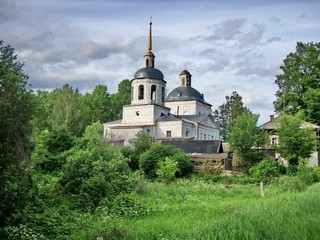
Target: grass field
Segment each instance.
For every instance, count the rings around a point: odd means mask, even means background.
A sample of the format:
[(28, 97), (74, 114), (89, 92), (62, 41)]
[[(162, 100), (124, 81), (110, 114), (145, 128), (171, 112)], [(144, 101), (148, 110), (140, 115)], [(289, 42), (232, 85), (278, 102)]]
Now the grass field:
[[(266, 195), (263, 199), (260, 195), (259, 186), (253, 184), (241, 185), (229, 185), (208, 183), (198, 180), (180, 180), (168, 185), (157, 183), (144, 183), (142, 194), (132, 196), (139, 208), (132, 206), (127, 209), (125, 203), (121, 213), (135, 212), (126, 216), (111, 217), (102, 211), (92, 216), (87, 221), (82, 220), (82, 228), (74, 230), (73, 239), (207, 239), (316, 239), (320, 239), (320, 184), (314, 184), (304, 191), (300, 192), (292, 192), (280, 191), (276, 185), (267, 186), (265, 190)], [(140, 209), (144, 214), (139, 215)]]

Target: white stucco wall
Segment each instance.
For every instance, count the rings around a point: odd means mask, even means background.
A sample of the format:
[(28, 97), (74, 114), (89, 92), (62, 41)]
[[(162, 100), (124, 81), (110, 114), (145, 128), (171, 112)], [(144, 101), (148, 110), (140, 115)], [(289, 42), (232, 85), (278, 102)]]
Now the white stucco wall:
[(165, 106), (171, 108), (171, 113), (175, 115), (198, 115), (199, 113), (202, 114), (209, 114), (213, 111), (211, 111), (211, 107), (207, 105), (202, 103), (195, 100), (191, 101), (181, 101), (167, 102), (166, 101)]

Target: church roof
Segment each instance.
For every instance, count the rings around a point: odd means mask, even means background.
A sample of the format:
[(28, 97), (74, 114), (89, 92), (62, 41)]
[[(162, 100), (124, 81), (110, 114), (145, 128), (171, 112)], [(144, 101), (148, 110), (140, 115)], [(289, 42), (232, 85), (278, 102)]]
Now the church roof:
[(177, 115), (169, 114), (171, 115), (166, 115), (162, 116), (157, 120), (160, 121), (179, 121), (186, 120), (188, 121), (200, 123), (204, 118), (208, 116), (208, 114), (189, 115)]
[(162, 72), (159, 70), (155, 68), (149, 67), (145, 67), (140, 69), (135, 73), (134, 78), (134, 79), (138, 79), (149, 78), (155, 79), (164, 80), (164, 76)]
[(186, 70), (184, 70), (179, 74), (182, 75), (191, 75), (190, 72), (185, 69)]
[(212, 106), (204, 100), (204, 96), (198, 91), (192, 87), (190, 86), (179, 86), (171, 91), (166, 98), (166, 102), (178, 101), (182, 101), (197, 100), (203, 103)]

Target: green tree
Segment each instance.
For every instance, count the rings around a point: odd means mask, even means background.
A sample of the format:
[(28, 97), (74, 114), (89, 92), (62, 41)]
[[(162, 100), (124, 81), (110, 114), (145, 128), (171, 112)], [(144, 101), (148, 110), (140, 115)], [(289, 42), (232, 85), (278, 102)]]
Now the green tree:
[(31, 201), (33, 186), (32, 179), (25, 169), (28, 163), (30, 152), (30, 143), (29, 141), (31, 129), (29, 124), (33, 110), (33, 102), (32, 91), (27, 82), (28, 76), (23, 73), (23, 64), (18, 61), (14, 49), (9, 45), (3, 45), (3, 41), (0, 41), (0, 111), (1, 115), (0, 120), (0, 194), (1, 198), (0, 205), (0, 227), (6, 224), (13, 224), (20, 220), (24, 217), (23, 210), (27, 202)]
[(112, 108), (111, 115), (111, 119), (114, 120), (120, 119), (122, 117), (123, 105), (130, 104), (131, 100), (131, 82), (127, 79), (123, 80), (118, 84), (118, 92), (116, 93), (111, 95), (111, 104)]
[(236, 91), (234, 91), (231, 96), (226, 96), (226, 102), (225, 102), (214, 111), (213, 114), (215, 121), (219, 127), (220, 129), (220, 134), (226, 142), (229, 140), (230, 130), (231, 127), (239, 116), (244, 112), (249, 112), (249, 110), (243, 105), (242, 98)]
[(84, 117), (84, 107), (81, 98), (82, 96), (77, 89), (73, 89), (70, 85), (66, 84), (62, 88), (53, 90), (50, 94), (50, 99), (52, 108), (52, 112), (49, 117), (50, 122), (51, 126), (66, 125), (69, 130), (74, 134), (78, 136), (82, 135), (85, 128), (86, 124)]
[(257, 126), (257, 122), (260, 115), (249, 113), (250, 112), (245, 112), (240, 115), (231, 128), (230, 135), (230, 150), (235, 152), (239, 159), (239, 163), (245, 172), (247, 170), (256, 163), (260, 161), (264, 156), (262, 152), (257, 149), (264, 146), (267, 142), (268, 137), (265, 131)]
[(283, 114), (279, 117), (277, 131), (279, 138), (279, 145), (277, 150), (284, 159), (288, 161), (290, 167), (294, 171), (296, 170), (299, 163), (299, 159), (304, 159), (309, 158), (316, 146), (315, 135), (310, 128), (301, 128), (301, 120), (297, 117), (285, 114)]
[(320, 96), (320, 43), (306, 43), (298, 42), (296, 48), (296, 52), (290, 54), (285, 58), (282, 66), (280, 67), (283, 73), (276, 76), (275, 82), (279, 88), (276, 94), (277, 99), (274, 103), (275, 110), (279, 113), (295, 114), (301, 110), (304, 114), (304, 119), (307, 121), (318, 124), (320, 123), (320, 109), (318, 104)]
[(66, 161), (67, 156), (66, 151), (70, 149), (74, 144), (75, 137), (71, 133), (69, 129), (68, 129), (66, 125), (59, 126), (54, 126), (50, 131), (46, 129), (40, 132), (37, 136), (35, 143), (35, 148), (32, 154), (32, 161), (34, 165), (38, 168), (48, 171), (57, 171), (61, 169), (63, 165)]
[(105, 122), (112, 120), (111, 115), (112, 109), (113, 107), (111, 103), (111, 99), (107, 86), (103, 85), (97, 85), (91, 94), (87, 93), (84, 97), (85, 104), (87, 108), (87, 113), (86, 113), (90, 122), (90, 124), (96, 122), (96, 121)]

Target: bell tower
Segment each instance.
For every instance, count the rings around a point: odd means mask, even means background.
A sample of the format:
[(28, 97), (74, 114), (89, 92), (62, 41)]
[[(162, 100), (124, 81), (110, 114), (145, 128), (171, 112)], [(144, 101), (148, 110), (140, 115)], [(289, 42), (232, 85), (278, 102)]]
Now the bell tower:
[(147, 67), (154, 68), (154, 62), (155, 56), (152, 52), (152, 19), (150, 19), (149, 30), (148, 45), (148, 49), (145, 55), (144, 54), (144, 59), (145, 63), (144, 66)]

